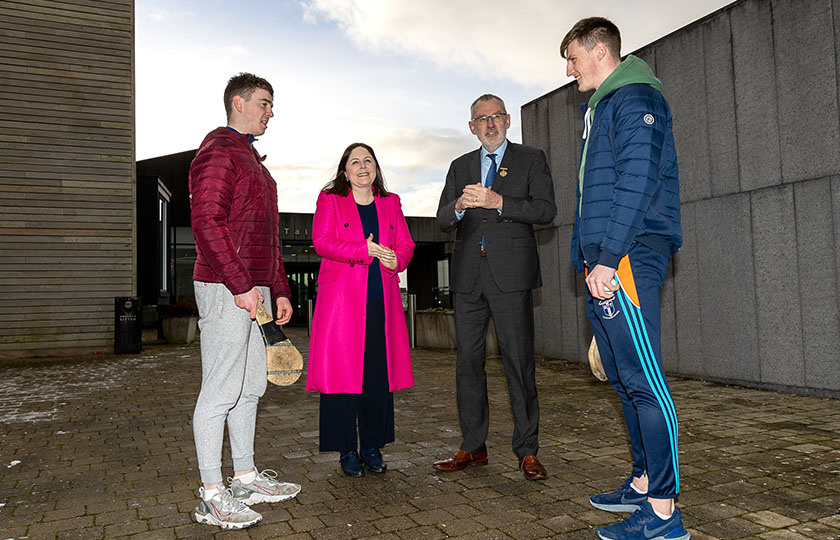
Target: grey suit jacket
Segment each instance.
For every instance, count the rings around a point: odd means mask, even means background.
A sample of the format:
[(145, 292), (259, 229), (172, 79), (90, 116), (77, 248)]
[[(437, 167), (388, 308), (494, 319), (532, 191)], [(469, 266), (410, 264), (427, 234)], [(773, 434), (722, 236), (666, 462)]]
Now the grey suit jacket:
[(436, 214), (439, 226), (445, 233), (457, 228), (452, 256), (450, 290), (454, 292), (471, 292), (477, 280), (481, 238), (484, 236), (488, 262), (494, 280), (503, 293), (536, 288), (542, 286), (536, 242), (532, 224), (549, 224), (556, 215), (553, 184), (544, 153), (538, 149), (509, 142), (492, 188), (504, 198), (501, 216), (496, 209), (468, 208), (460, 222), (455, 215), (455, 204), (467, 184), (481, 183), (480, 149), (468, 153), (452, 161)]

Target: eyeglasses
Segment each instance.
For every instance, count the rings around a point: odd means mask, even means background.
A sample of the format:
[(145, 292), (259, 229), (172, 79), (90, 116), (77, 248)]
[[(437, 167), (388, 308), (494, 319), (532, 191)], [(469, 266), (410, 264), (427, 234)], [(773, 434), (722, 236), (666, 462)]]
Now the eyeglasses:
[(507, 116), (507, 113), (503, 113), (499, 112), (501, 113), (497, 113), (490, 115), (485, 115), (476, 117), (471, 120), (474, 124), (485, 124), (492, 119), (494, 123), (499, 121), (503, 119)]

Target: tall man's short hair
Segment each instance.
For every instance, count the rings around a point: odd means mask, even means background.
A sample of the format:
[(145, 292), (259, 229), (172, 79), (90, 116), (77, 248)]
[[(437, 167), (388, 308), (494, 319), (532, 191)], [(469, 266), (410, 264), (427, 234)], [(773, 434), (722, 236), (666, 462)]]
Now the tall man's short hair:
[(250, 73), (241, 73), (234, 76), (228, 81), (224, 94), (224, 103), (228, 121), (230, 120), (233, 107), (233, 98), (238, 95), (248, 101), (256, 89), (263, 89), (273, 96), (273, 89), (271, 85), (267, 80)]
[(572, 41), (577, 39), (580, 43), (587, 51), (591, 51), (598, 43), (603, 43), (616, 61), (620, 61), (621, 38), (619, 30), (616, 25), (607, 19), (602, 17), (590, 17), (578, 21), (566, 35), (563, 39), (560, 45), (560, 53), (563, 58), (566, 58), (567, 50)]

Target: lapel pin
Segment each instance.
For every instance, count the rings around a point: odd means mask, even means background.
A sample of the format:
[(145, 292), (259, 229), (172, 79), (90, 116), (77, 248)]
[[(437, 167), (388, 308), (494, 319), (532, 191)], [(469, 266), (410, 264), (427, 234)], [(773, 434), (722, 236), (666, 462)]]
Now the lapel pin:
[(502, 178), (503, 177), (507, 176), (508, 173), (507, 168), (502, 167), (501, 169), (500, 167), (499, 174)]

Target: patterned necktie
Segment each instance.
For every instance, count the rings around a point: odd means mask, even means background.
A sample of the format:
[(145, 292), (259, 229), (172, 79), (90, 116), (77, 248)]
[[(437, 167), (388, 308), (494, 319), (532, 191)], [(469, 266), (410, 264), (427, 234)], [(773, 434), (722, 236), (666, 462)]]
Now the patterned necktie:
[[(493, 183), (496, 173), (496, 164), (495, 160), (496, 154), (488, 154), (488, 156), (491, 160), (491, 164), (486, 176), (484, 186), (486, 188), (492, 188)], [(485, 247), (484, 237), (482, 234), (481, 245), (481, 250), (482, 254), (486, 254)]]
[(496, 175), (496, 161), (495, 163), (496, 154), (488, 154), (488, 156), (491, 160), (491, 164), (486, 176), (485, 181), (485, 188), (491, 188)]

